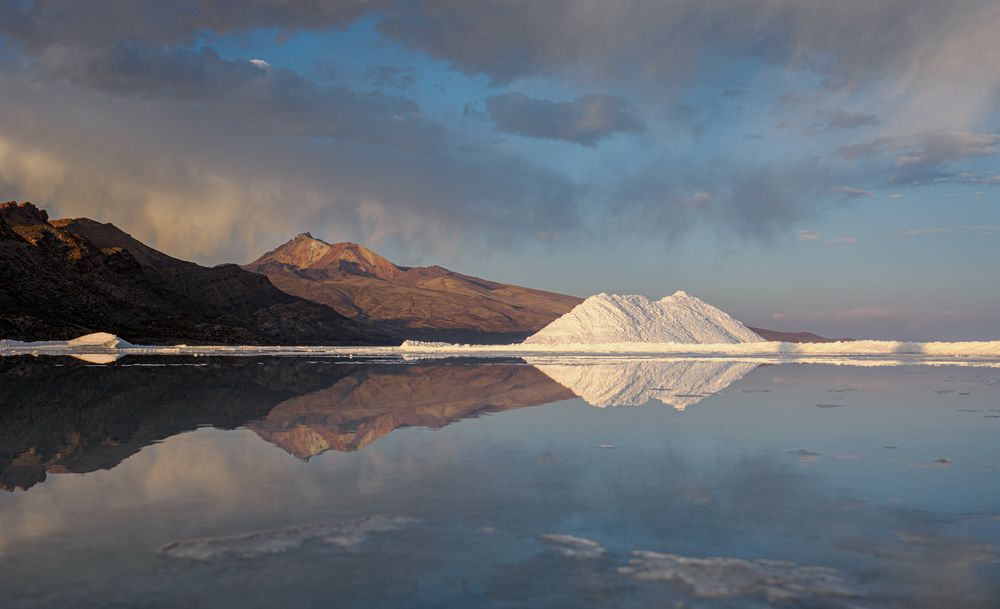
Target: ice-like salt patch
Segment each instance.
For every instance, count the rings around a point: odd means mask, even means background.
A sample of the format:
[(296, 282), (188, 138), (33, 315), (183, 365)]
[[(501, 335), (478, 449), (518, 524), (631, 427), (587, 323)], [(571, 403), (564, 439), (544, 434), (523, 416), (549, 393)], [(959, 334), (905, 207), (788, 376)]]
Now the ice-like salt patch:
[(581, 537), (565, 534), (544, 534), (539, 536), (539, 538), (551, 544), (555, 550), (565, 557), (577, 559), (599, 559), (606, 553), (606, 549), (600, 544), (594, 541)]
[(687, 343), (708, 344), (723, 344), (765, 342), (762, 338), (736, 319), (699, 299), (679, 291), (658, 301), (653, 301), (642, 295), (611, 295), (604, 293), (592, 296), (524, 341), (525, 344)]
[(92, 364), (97, 364), (104, 365), (114, 363), (124, 355), (114, 353), (108, 354), (69, 354), (72, 358)]
[(349, 548), (360, 544), (371, 534), (397, 530), (415, 521), (414, 519), (402, 517), (371, 516), (348, 524), (317, 524), (278, 530), (255, 532), (232, 536), (175, 541), (163, 546), (160, 551), (164, 555), (173, 558), (203, 561), (231, 558), (247, 559), (270, 554), (283, 553), (297, 548), (310, 541), (317, 541), (342, 548)]
[(857, 586), (853, 585), (832, 568), (819, 566), (804, 566), (793, 562), (763, 559), (743, 559), (724, 557), (698, 558), (646, 551), (633, 551), (629, 564), (618, 568), (618, 572), (639, 580), (676, 582), (689, 587), (695, 597), (715, 598), (756, 597), (770, 602), (783, 602), (809, 600), (829, 600), (856, 598), (862, 595)]

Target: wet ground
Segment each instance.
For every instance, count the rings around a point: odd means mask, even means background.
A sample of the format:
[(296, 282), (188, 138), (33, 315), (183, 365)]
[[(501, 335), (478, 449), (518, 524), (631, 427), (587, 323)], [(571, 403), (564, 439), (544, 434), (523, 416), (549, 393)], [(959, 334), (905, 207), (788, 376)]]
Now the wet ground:
[(0, 604), (5, 607), (928, 607), (997, 607), (1000, 598), (1000, 369), (956, 366), (701, 365), (697, 362), (666, 362), (572, 370), (568, 365), (534, 367), (521, 361), (356, 362), (306, 358), (132, 359), (101, 366), (60, 358), (9, 358), (0, 363)]

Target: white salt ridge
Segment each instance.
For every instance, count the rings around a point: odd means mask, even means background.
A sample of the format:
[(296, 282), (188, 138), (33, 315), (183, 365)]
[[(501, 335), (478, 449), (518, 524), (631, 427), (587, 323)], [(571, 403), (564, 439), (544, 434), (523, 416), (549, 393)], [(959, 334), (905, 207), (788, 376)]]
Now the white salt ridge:
[(526, 358), (526, 361), (591, 405), (597, 407), (642, 405), (655, 400), (681, 411), (724, 389), (757, 367), (758, 363), (730, 361), (645, 361), (556, 364), (546, 363), (536, 358)]
[(397, 517), (371, 516), (352, 523), (339, 525), (327, 524), (310, 525), (280, 530), (262, 531), (233, 536), (185, 540), (170, 543), (161, 548), (161, 553), (169, 557), (199, 561), (207, 561), (229, 558), (253, 558), (264, 555), (288, 552), (314, 540), (341, 548), (350, 548), (363, 542), (370, 534), (394, 531), (415, 521), (409, 518)]
[[(474, 345), (407, 341), (398, 347), (345, 346), (157, 345), (133, 345), (111, 334), (97, 333), (69, 341), (48, 341), (26, 342), (0, 338), (0, 356), (35, 355), (86, 355), (115, 354), (120, 357), (128, 355), (249, 356), (265, 355), (278, 356), (296, 355), (404, 358), (414, 359), (457, 356), (494, 357), (526, 357), (530, 356), (575, 357), (621, 356), (636, 357), (664, 356), (746, 358), (783, 362), (794, 361), (832, 363), (876, 364), (907, 363), (947, 363), (977, 365), (995, 365), (1000, 358), (1000, 341), (958, 342), (913, 342), (865, 340), (825, 343), (756, 342), (704, 344), (671, 342), (661, 343), (628, 342), (581, 344), (546, 344), (524, 343), (508, 345)], [(868, 356), (885, 358), (878, 362)]]
[(743, 324), (717, 308), (682, 291), (655, 301), (641, 295), (611, 295), (604, 293), (592, 296), (524, 341), (525, 344), (590, 344), (635, 343), (729, 344), (765, 342), (762, 338), (750, 330)]
[[(793, 562), (761, 559), (750, 560), (725, 557), (699, 558), (645, 551), (634, 551), (629, 564), (618, 568), (618, 572), (640, 580), (677, 582), (688, 586), (695, 597), (712, 598), (731, 598), (746, 597), (763, 598), (769, 603), (786, 603), (798, 601), (822, 601), (826, 603), (863, 596), (858, 587), (845, 580), (836, 570), (826, 567), (801, 565)], [(824, 604), (822, 606), (845, 606), (839, 603), (834, 605)]]

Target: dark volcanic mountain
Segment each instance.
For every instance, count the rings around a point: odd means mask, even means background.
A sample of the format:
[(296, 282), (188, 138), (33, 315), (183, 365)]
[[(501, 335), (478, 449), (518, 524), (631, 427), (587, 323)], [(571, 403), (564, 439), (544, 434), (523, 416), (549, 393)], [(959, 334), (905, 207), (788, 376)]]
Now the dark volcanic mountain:
[(393, 342), (387, 335), (343, 316), (328, 307), (280, 291), (264, 277), (231, 264), (210, 268), (173, 258), (143, 244), (112, 225), (83, 218), (49, 221), (46, 213), (30, 203), (0, 202), (0, 338), (27, 340), (65, 339), (96, 331), (112, 332), (134, 343), (202, 342), (256, 344), (371, 344)]
[(277, 286), (288, 293), (331, 306), (343, 315), (356, 319), (376, 322), (402, 337), (427, 340), (490, 342), (513, 342), (534, 333), (582, 301), (578, 297), (494, 282), (461, 274), (438, 266), (422, 267), (400, 267), (369, 249), (354, 243), (329, 244), (304, 233), (244, 267), (265, 275)]

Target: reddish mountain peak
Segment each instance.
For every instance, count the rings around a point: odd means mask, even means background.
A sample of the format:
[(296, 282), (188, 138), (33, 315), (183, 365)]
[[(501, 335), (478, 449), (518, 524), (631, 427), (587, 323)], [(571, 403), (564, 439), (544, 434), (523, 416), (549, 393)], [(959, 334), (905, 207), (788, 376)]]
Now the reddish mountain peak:
[(15, 201), (0, 202), (0, 217), (10, 226), (31, 226), (48, 224), (48, 213), (38, 208), (30, 202), (18, 203)]
[(260, 269), (272, 262), (302, 270), (310, 270), (357, 275), (364, 275), (389, 280), (397, 278), (401, 272), (393, 263), (371, 250), (357, 243), (345, 242), (331, 244), (314, 237), (308, 232), (299, 235), (248, 265), (252, 269)]

